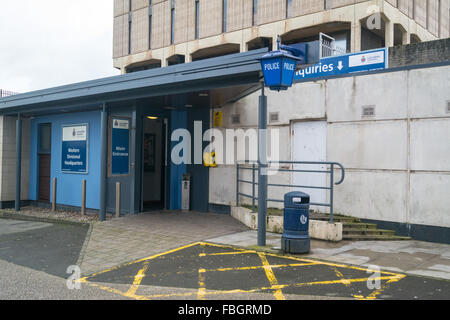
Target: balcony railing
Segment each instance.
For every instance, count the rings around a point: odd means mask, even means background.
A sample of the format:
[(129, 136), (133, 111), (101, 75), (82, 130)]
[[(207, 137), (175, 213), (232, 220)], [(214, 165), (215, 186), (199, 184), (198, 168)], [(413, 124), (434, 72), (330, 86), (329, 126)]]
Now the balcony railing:
[(334, 38), (327, 35), (323, 33), (319, 33), (320, 54), (320, 59), (332, 56), (347, 54), (346, 49), (341, 48), (336, 45), (336, 41)]
[(15, 95), (19, 93), (14, 92), (1, 89), (0, 90), (0, 98), (2, 98)]

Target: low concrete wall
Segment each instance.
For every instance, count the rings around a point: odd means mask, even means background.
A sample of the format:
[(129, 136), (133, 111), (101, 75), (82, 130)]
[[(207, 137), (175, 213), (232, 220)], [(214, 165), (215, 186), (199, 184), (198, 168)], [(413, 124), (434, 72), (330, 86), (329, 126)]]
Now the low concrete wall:
[(250, 228), (256, 230), (257, 228), (257, 213), (253, 213), (249, 210), (245, 208), (232, 206), (231, 209), (231, 216)]
[[(309, 234), (310, 238), (335, 242), (341, 241), (343, 236), (343, 227), (342, 223), (329, 223), (326, 221), (309, 220)], [(258, 213), (252, 213), (251, 210), (241, 207), (231, 207), (231, 216), (238, 220), (250, 228), (256, 231), (258, 224)], [(266, 228), (268, 232), (278, 233), (283, 234), (283, 216), (268, 216)]]
[(311, 238), (330, 241), (335, 242), (341, 241), (343, 237), (343, 223), (330, 223), (326, 221), (310, 220), (309, 231)]

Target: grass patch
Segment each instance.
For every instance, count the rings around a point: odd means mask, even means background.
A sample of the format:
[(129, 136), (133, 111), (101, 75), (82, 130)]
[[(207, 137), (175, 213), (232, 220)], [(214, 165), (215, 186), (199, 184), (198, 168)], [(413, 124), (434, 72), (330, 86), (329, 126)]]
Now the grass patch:
[[(267, 208), (267, 213), (268, 215), (277, 216), (283, 216), (284, 212), (284, 210), (283, 209), (275, 208)], [(252, 206), (251, 205), (243, 204), (242, 203), (241, 207), (251, 210), (252, 210)], [(255, 212), (259, 211), (258, 210), (258, 208), (255, 204)]]
[[(284, 209), (274, 208), (267, 208), (267, 215), (278, 216), (283, 216), (284, 214)], [(342, 218), (355, 219), (359, 219), (354, 217), (348, 216), (342, 214), (334, 213), (333, 216), (335, 218)], [(321, 213), (314, 211), (310, 210), (310, 215), (315, 215), (313, 214), (322, 215), (330, 215), (327, 213)], [(245, 204), (241, 204), (240, 206), (247, 209), (252, 210), (252, 205)], [(255, 212), (258, 212), (258, 208), (255, 204)]]

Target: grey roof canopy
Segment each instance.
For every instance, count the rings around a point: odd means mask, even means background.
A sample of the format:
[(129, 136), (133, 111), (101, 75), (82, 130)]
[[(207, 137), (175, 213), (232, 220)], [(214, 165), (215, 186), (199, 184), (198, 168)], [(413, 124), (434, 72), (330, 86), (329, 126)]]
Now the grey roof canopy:
[(0, 114), (12, 114), (56, 110), (68, 107), (79, 108), (117, 101), (191, 92), (231, 86), (259, 83), (261, 76), (261, 68), (258, 59), (267, 52), (267, 48), (235, 54), (162, 68), (149, 70), (68, 85), (16, 95), (0, 99)]

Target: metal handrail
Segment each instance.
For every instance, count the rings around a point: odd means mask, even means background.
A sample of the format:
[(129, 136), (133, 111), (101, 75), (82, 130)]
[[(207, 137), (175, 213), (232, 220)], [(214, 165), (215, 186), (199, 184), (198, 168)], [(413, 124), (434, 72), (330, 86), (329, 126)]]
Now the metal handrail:
[[(339, 185), (342, 184), (345, 178), (345, 169), (342, 164), (341, 164), (337, 162), (324, 162), (304, 161), (299, 162), (297, 161), (270, 161), (267, 163), (272, 164), (297, 164), (326, 165), (332, 165), (332, 166), (336, 165), (340, 167), (342, 171), (340, 181), (335, 183), (335, 185)], [(308, 170), (305, 172), (317, 172), (314, 170)], [(332, 173), (332, 171), (325, 171), (328, 173)], [(277, 169), (272, 169), (275, 170)]]
[[(267, 183), (268, 187), (302, 188), (309, 189), (315, 189), (330, 190), (330, 203), (311, 203), (309, 205), (329, 207), (330, 209), (330, 223), (333, 223), (334, 199), (334, 186), (342, 184), (345, 179), (345, 169), (342, 164), (335, 162), (296, 161), (268, 161), (267, 171), (298, 172), (324, 174), (330, 174), (330, 183), (326, 186), (311, 186), (301, 185), (285, 184)], [(252, 199), (252, 212), (255, 212), (255, 201), (259, 199), (255, 196), (255, 186), (259, 184), (255, 180), (256, 176), (255, 171), (259, 170), (256, 162), (250, 162), (248, 161), (243, 163), (237, 163), (236, 194), (236, 206), (239, 206), (239, 197), (241, 196)], [(277, 164), (281, 165), (286, 164), (293, 165), (325, 165), (331, 168), (328, 170), (302, 170), (281, 168), (269, 168), (272, 164)], [(251, 195), (240, 192), (239, 185), (241, 183), (252, 184), (252, 193)], [(240, 179), (240, 170), (252, 170), (252, 181)], [(341, 169), (341, 177), (338, 182), (334, 182), (335, 165)], [(285, 200), (268, 198), (266, 202), (274, 202), (283, 203)]]

